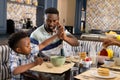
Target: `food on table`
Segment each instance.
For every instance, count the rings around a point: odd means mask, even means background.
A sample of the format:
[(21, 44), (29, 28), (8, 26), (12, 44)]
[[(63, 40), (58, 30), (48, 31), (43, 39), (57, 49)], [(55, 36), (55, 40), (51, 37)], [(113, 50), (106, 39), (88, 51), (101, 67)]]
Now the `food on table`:
[(98, 70), (97, 71), (100, 76), (109, 76), (110, 72), (111, 71), (107, 68), (98, 68)]
[(83, 61), (91, 61), (92, 59), (90, 57), (86, 57)]
[(108, 54), (106, 49), (102, 49), (99, 54), (99, 55), (104, 56), (108, 56)]
[(107, 57), (112, 58), (113, 56), (113, 50), (109, 49), (110, 48), (105, 49), (103, 48), (98, 54), (101, 56), (109, 56)]

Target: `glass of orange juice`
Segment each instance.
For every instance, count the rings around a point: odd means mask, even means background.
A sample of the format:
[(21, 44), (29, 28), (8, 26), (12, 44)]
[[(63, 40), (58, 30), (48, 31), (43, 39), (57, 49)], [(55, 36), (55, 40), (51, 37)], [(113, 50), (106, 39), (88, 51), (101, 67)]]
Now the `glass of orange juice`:
[(80, 52), (79, 55), (80, 59), (84, 60), (86, 57), (86, 52)]

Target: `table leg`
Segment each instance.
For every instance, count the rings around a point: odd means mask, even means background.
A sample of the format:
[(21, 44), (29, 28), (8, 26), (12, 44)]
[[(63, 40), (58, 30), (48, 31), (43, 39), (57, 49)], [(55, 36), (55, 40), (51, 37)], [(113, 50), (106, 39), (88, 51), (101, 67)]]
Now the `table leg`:
[(65, 80), (70, 80), (70, 68), (69, 70), (65, 72)]

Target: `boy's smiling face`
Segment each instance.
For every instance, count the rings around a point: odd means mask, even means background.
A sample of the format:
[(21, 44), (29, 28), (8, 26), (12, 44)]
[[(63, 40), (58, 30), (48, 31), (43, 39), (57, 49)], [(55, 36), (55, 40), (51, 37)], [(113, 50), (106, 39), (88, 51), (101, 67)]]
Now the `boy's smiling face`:
[(31, 53), (30, 38), (28, 37), (21, 39), (18, 43), (16, 50), (17, 52), (22, 54), (27, 55)]

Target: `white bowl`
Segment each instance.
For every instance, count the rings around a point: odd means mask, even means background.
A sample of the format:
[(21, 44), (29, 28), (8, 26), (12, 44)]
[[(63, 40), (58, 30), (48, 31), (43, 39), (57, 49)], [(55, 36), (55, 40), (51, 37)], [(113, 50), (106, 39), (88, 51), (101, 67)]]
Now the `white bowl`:
[(113, 60), (104, 60), (104, 65), (109, 67), (115, 65), (115, 61)]

